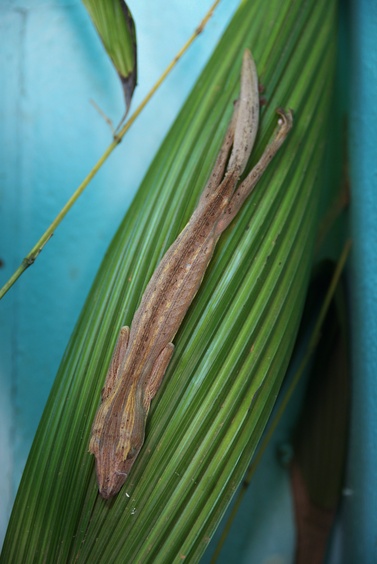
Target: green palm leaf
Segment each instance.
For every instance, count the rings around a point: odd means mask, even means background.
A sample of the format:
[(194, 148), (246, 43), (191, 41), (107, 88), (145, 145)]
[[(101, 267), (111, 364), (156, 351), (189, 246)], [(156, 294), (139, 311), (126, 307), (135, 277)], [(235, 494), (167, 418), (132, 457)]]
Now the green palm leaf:
[[(199, 560), (243, 475), (266, 424), (288, 364), (300, 318), (311, 265), (318, 220), (318, 205), (324, 189), (323, 161), (336, 56), (336, 3), (325, 0), (284, 1), (243, 1), (152, 164), (105, 257), (66, 352), (37, 433), (17, 497), (3, 550), (3, 562), (173, 562), (186, 557), (191, 561)], [(262, 112), (261, 127), (249, 169), (262, 152), (275, 126), (277, 105), (295, 109), (294, 130), (240, 214), (221, 239), (202, 286), (176, 338), (174, 355), (149, 417), (145, 444), (123, 489), (113, 501), (104, 502), (97, 494), (93, 457), (87, 453), (91, 424), (99, 402), (100, 392), (120, 325), (130, 323), (141, 295), (158, 261), (188, 220), (216, 158), (238, 92), (242, 54), (246, 46), (252, 50), (268, 103)]]

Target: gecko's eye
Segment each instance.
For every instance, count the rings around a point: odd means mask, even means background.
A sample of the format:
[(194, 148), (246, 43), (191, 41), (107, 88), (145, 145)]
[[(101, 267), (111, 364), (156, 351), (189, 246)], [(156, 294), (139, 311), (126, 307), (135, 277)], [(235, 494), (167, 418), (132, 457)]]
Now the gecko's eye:
[(131, 459), (134, 458), (137, 454), (138, 453), (138, 449), (135, 447), (131, 447), (127, 455), (127, 459)]

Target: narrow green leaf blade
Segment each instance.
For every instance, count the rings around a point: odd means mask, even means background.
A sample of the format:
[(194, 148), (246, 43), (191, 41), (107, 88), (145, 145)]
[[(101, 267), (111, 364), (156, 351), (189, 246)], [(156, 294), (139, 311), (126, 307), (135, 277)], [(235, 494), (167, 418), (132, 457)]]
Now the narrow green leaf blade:
[(136, 33), (134, 21), (131, 13), (126, 3), (122, 0), (82, 0), (96, 28), (109, 57), (112, 61), (121, 81), (124, 93), (127, 113), (132, 97), (137, 81), (137, 60)]

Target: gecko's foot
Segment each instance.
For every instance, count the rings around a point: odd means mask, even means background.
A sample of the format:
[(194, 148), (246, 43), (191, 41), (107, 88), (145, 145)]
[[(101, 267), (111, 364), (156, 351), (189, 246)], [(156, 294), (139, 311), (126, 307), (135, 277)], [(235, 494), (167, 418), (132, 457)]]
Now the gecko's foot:
[(277, 107), (276, 112), (280, 117), (278, 121), (279, 126), (285, 131), (286, 135), (292, 127), (293, 123), (293, 111), (290, 109), (286, 110), (282, 108), (278, 108)]

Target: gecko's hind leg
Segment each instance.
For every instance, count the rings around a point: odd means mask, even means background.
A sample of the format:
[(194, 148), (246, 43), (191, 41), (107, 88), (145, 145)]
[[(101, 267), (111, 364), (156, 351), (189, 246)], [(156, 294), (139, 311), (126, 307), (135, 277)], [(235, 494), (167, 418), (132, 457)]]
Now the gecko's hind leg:
[(200, 197), (199, 203), (198, 207), (205, 204), (206, 200), (215, 192), (223, 180), (226, 166), (229, 159), (229, 155), (233, 145), (235, 129), (239, 103), (238, 99), (235, 103), (233, 114), (225, 135), (224, 140), (217, 157), (216, 161), (206, 185)]
[(293, 124), (293, 115), (291, 110), (285, 111), (282, 109), (278, 109), (277, 112), (280, 116), (278, 127), (271, 142), (269, 143), (260, 159), (248, 175), (235, 191), (223, 216), (218, 223), (216, 227), (216, 234), (221, 234), (231, 222), (238, 212), (247, 198), (251, 193), (273, 158), (285, 140)]

